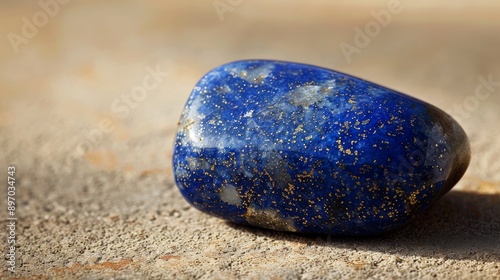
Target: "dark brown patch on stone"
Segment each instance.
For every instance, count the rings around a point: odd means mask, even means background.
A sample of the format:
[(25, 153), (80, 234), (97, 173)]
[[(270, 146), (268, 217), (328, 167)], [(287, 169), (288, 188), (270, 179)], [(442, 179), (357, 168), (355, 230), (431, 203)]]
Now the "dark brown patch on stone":
[(436, 107), (429, 105), (428, 114), (433, 122), (441, 127), (446, 141), (450, 146), (450, 147), (451, 169), (443, 188), (438, 197), (440, 197), (447, 193), (462, 177), (469, 165), (471, 157), (470, 143), (466, 134), (462, 127), (450, 116), (448, 114)]
[(289, 231), (293, 232), (297, 231), (292, 220), (284, 218), (276, 211), (270, 209), (260, 210), (250, 207), (245, 214), (244, 217), (248, 223), (252, 225), (270, 229), (281, 231)]

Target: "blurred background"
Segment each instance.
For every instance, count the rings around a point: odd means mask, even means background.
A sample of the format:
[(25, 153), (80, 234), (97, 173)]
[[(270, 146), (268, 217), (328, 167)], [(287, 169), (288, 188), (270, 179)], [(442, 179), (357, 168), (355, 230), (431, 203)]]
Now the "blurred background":
[[(497, 139), (500, 133), (500, 3), (493, 1), (413, 1), (409, 0), (345, 1), (223, 0), (201, 1), (98, 1), (39, 0), (35, 1), (1, 1), (0, 6), (0, 157), (1, 169), (13, 163), (17, 167), (20, 226), (19, 231), (19, 276), (70, 276), (99, 277), (112, 275), (154, 277), (257, 277), (262, 273), (270, 277), (344, 276), (364, 278), (368, 276), (388, 277), (392, 275), (457, 277), (466, 275), (477, 277), (499, 276), (500, 212), (500, 144)], [(427, 219), (431, 219), (430, 225), (421, 220), (422, 233), (406, 237), (416, 228), (399, 234), (395, 244), (350, 241), (345, 245), (312, 248), (300, 237), (267, 238), (267, 233), (246, 232), (193, 210), (176, 192), (171, 171), (171, 152), (178, 119), (192, 88), (204, 73), (223, 63), (248, 58), (262, 58), (308, 63), (345, 72), (411, 95), (442, 108), (459, 121), (470, 137), (473, 155), (471, 165), (464, 178)], [(300, 252), (286, 260), (279, 257), (292, 247)], [(262, 253), (252, 238), (271, 249), (271, 253)], [(320, 258), (315, 250), (329, 250), (330, 258)], [(422, 264), (440, 264), (436, 269)], [(413, 239), (420, 249), (409, 246)], [(419, 269), (410, 270), (419, 261)]]

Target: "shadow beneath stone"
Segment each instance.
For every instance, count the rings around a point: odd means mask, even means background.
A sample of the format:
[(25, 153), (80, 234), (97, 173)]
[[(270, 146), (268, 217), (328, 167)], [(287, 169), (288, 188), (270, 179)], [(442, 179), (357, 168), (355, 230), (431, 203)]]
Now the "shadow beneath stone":
[(500, 194), (480, 194), (471, 192), (451, 191), (435, 204), (422, 216), (403, 229), (380, 236), (368, 237), (347, 237), (325, 236), (280, 232), (228, 223), (231, 227), (251, 233), (270, 238), (296, 242), (306, 243), (310, 245), (325, 246), (362, 251), (372, 251), (403, 255), (462, 260), (476, 260), (488, 262), (500, 262)]

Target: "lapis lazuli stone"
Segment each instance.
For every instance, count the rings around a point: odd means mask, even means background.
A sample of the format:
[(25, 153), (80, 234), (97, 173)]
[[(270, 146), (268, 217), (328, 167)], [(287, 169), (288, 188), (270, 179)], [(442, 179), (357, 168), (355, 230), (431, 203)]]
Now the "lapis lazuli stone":
[(229, 221), (283, 231), (340, 235), (366, 235), (379, 234), (405, 225), (453, 187), (466, 170), (470, 159), (469, 141), (461, 127), (448, 115), (436, 107), (406, 95), (343, 73), (308, 65), (277, 61), (251, 60), (229, 63), (210, 71), (198, 82), (188, 100), (180, 120), (174, 148), (173, 163), (176, 183), (183, 196), (197, 209)]

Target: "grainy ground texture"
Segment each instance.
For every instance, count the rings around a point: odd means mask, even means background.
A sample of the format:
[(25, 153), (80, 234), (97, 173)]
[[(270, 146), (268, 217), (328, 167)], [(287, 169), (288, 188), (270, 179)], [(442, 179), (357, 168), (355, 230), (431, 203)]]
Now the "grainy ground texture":
[[(500, 279), (500, 67), (500, 5), (491, 1), (306, 1), (159, 1), (1, 1), (0, 6), (0, 183), (1, 217), (5, 223), (0, 231), (0, 247), (4, 256), (1, 277), (47, 279), (80, 278), (249, 279)], [(171, 164), (173, 140), (179, 115), (192, 87), (205, 72), (222, 63), (244, 58), (270, 58), (314, 64), (347, 72), (409, 94), (443, 108), (460, 122), (471, 138), (472, 162), (466, 174), (454, 189), (411, 225), (397, 232), (373, 238), (332, 238), (282, 233), (230, 224), (197, 211), (182, 198), (174, 185)], [(7, 171), (9, 164), (16, 167), (16, 229), (15, 273), (8, 272)], [(399, 2), (399, 9), (388, 10)]]

